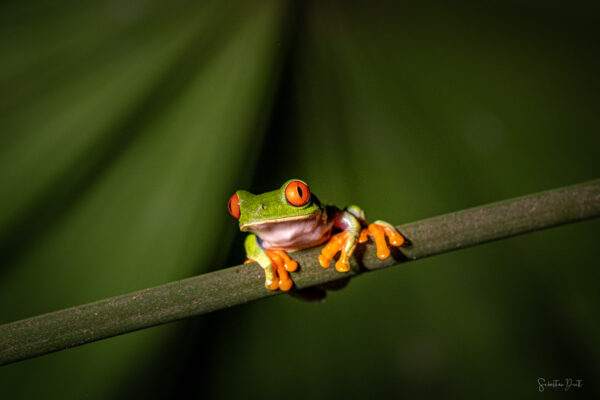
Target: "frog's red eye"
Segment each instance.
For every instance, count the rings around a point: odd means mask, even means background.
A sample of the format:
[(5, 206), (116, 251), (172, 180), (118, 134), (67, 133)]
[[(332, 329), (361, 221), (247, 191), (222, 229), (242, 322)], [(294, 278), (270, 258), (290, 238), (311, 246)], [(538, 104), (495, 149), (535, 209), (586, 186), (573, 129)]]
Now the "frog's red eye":
[(228, 207), (229, 212), (234, 218), (239, 219), (240, 215), (239, 198), (237, 194), (237, 193), (233, 195), (232, 195), (229, 200)]
[(310, 198), (310, 191), (308, 187), (304, 182), (300, 181), (292, 181), (286, 186), (285, 191), (286, 198), (289, 203), (295, 206), (301, 206), (306, 205)]

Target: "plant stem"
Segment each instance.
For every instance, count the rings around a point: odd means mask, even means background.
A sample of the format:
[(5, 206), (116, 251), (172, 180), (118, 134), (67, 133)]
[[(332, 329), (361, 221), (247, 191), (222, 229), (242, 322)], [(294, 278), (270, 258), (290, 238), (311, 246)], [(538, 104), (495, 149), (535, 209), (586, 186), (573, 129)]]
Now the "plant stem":
[[(0, 365), (6, 364), (114, 336), (225, 308), (281, 293), (265, 290), (263, 271), (257, 263), (228, 268), (128, 294), (65, 309), (10, 323), (0, 326)], [(395, 265), (405, 261), (414, 260), (503, 238), (600, 216), (600, 179), (593, 181), (473, 208), (399, 226), (399, 231), (413, 243), (396, 251), (386, 260), (378, 259), (373, 245), (358, 246), (352, 261), (352, 271), (340, 274), (332, 267), (324, 270), (318, 263), (319, 247), (293, 253), (293, 258), (299, 262), (300, 270), (292, 274), (296, 290)]]

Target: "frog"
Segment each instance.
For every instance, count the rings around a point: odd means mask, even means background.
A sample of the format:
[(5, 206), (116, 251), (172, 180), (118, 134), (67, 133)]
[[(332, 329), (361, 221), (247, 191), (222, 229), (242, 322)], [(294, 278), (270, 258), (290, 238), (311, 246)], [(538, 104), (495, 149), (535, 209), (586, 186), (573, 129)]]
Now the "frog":
[(357, 245), (368, 241), (369, 235), (375, 243), (378, 259), (386, 259), (391, 253), (386, 241), (386, 236), (390, 245), (397, 247), (408, 244), (408, 240), (390, 223), (380, 220), (368, 224), (363, 210), (354, 204), (342, 209), (335, 206), (322, 204), (311, 191), (307, 183), (299, 179), (289, 179), (278, 189), (260, 194), (253, 194), (244, 190), (238, 190), (230, 198), (228, 204), (229, 213), (239, 221), (240, 231), (251, 233), (245, 238), (244, 245), (247, 259), (244, 264), (256, 262), (264, 269), (266, 289), (271, 290), (289, 291), (294, 285), (289, 273), (297, 271), (298, 263), (290, 257), (289, 253), (325, 244), (317, 258), (321, 267), (328, 268), (336, 255), (340, 253), (339, 257), (335, 263), (335, 269), (342, 273), (350, 271), (350, 260)]

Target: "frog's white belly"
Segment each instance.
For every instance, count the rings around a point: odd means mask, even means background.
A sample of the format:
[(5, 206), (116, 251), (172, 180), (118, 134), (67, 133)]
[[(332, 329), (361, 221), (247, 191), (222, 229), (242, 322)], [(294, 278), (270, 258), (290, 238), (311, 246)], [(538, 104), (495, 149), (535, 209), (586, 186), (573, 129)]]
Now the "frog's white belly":
[(307, 219), (266, 223), (253, 226), (250, 230), (254, 233), (261, 239), (263, 248), (268, 249), (281, 249), (287, 251), (294, 251), (318, 245), (325, 242), (331, 236), (333, 221), (324, 221), (319, 214)]

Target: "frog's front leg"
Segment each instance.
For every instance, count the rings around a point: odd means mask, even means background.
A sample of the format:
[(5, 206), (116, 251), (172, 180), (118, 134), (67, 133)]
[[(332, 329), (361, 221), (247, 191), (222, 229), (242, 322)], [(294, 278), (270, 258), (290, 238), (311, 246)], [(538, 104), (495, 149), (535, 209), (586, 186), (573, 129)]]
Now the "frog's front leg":
[(375, 241), (377, 249), (377, 254), (380, 259), (384, 259), (388, 257), (390, 253), (385, 241), (385, 236), (387, 236), (390, 244), (396, 247), (409, 244), (409, 243), (397, 230), (394, 226), (385, 221), (378, 220), (370, 224), (367, 224), (364, 212), (361, 208), (355, 205), (353, 205), (346, 208), (346, 210), (356, 217), (360, 222), (362, 226), (369, 226), (366, 228), (362, 229), (357, 243), (365, 243), (368, 239), (367, 235), (372, 236)]
[(275, 290), (279, 289), (283, 291), (287, 291), (291, 289), (293, 283), (288, 273), (297, 269), (297, 263), (288, 256), (283, 250), (273, 249), (264, 249), (260, 244), (256, 235), (252, 234), (245, 239), (245, 246), (246, 252), (249, 262), (256, 261), (265, 270), (265, 287), (270, 290)]
[(329, 241), (322, 250), (318, 260), (323, 268), (328, 268), (332, 259), (338, 251), (342, 251), (335, 265), (336, 269), (340, 272), (346, 272), (350, 270), (350, 258), (353, 253), (360, 235), (361, 229), (361, 224), (358, 218), (348, 211), (341, 211), (336, 217), (334, 221), (334, 227), (342, 230), (342, 232), (333, 235)]
[(349, 260), (357, 243), (365, 243), (368, 239), (368, 235), (372, 236), (376, 245), (378, 258), (383, 259), (387, 258), (391, 252), (387, 246), (385, 238), (387, 236), (391, 245), (396, 246), (400, 246), (406, 243), (405, 238), (398, 232), (394, 226), (384, 221), (378, 220), (363, 229), (362, 226), (367, 224), (363, 210), (357, 206), (349, 206), (345, 211), (340, 213), (336, 218), (334, 222), (335, 227), (344, 231), (334, 235), (323, 249), (319, 258), (320, 264), (325, 268), (329, 267), (331, 261), (337, 252), (341, 251), (340, 257), (336, 264), (336, 269), (341, 272), (347, 272), (350, 268)]

